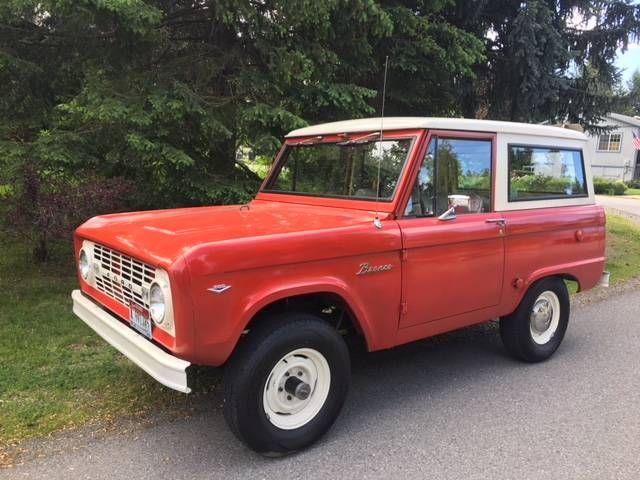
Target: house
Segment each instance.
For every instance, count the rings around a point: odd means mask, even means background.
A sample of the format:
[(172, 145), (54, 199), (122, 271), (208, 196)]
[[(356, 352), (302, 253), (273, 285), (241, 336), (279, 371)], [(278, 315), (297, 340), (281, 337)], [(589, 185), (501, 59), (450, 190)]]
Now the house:
[(595, 176), (628, 181), (634, 179), (640, 179), (640, 152), (634, 145), (634, 136), (640, 137), (640, 117), (634, 117), (610, 112), (601, 122), (601, 126), (610, 128), (607, 133), (590, 135), (589, 147), (592, 152), (592, 172)]

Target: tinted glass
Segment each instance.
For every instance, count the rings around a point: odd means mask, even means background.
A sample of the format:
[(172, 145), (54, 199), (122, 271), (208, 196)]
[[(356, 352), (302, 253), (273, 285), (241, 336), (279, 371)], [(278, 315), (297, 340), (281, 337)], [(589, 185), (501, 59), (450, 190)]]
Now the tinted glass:
[(355, 144), (323, 143), (309, 145), (291, 146), (286, 149), (278, 171), (274, 174), (266, 188), (269, 191), (304, 194), (318, 196), (341, 197), (369, 200), (375, 200), (377, 196), (378, 178), (378, 166), (380, 166), (380, 200), (387, 201), (392, 199), (411, 146), (411, 139), (388, 140)]
[(546, 199), (550, 198), (561, 198), (579, 196), (585, 196), (587, 193), (583, 160), (581, 150), (576, 150), (510, 145), (509, 150), (509, 201)]
[(432, 140), (416, 180), (405, 214), (417, 216), (439, 215), (452, 206), (456, 206), (456, 214), (489, 212), (491, 208), (491, 158), (492, 144), (490, 140), (475, 140), (438, 138)]
[(430, 145), (415, 181), (414, 186), (405, 211), (405, 215), (410, 216), (433, 216), (435, 209), (434, 170), (436, 140), (430, 142)]
[(451, 206), (456, 206), (456, 214), (489, 212), (491, 207), (491, 140), (438, 139), (436, 160), (437, 180), (436, 193), (437, 191), (436, 212), (439, 216)]

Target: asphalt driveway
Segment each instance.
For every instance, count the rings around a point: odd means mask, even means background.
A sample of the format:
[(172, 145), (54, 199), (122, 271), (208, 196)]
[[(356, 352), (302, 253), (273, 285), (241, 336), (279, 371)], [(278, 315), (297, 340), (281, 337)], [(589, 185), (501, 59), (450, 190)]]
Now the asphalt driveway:
[(614, 213), (619, 213), (626, 216), (630, 216), (635, 220), (640, 221), (640, 198), (628, 196), (618, 196), (596, 195), (596, 202)]
[(95, 438), (79, 438), (76, 432), (48, 442), (52, 452), (28, 459), (24, 465), (0, 471), (0, 478), (80, 479), (205, 479), (295, 478), (510, 479), (638, 479), (640, 470), (640, 291), (636, 290), (600, 302), (575, 308), (564, 344), (550, 361), (532, 366), (513, 361), (505, 355), (494, 325), (470, 329), (377, 354), (355, 353), (353, 387), (345, 410), (327, 437), (310, 450), (282, 459), (265, 459), (247, 450), (231, 436), (223, 421), (218, 393), (206, 400), (208, 409), (187, 418), (161, 422)]

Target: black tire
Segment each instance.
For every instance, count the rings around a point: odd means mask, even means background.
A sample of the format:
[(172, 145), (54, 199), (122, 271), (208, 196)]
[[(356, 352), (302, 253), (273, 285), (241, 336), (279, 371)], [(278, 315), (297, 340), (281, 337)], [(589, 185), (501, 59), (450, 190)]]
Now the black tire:
[[(278, 456), (301, 450), (318, 440), (334, 423), (344, 403), (350, 383), (350, 362), (349, 353), (343, 339), (332, 326), (312, 315), (303, 313), (286, 313), (260, 321), (241, 342), (226, 367), (224, 377), (224, 416), (232, 432), (252, 450), (267, 456)], [(330, 383), (327, 397), (317, 414), (307, 423), (295, 429), (278, 428), (268, 417), (263, 402), (264, 389), (274, 367), (288, 354), (299, 348), (313, 349), (321, 354), (329, 365)]]
[[(526, 293), (517, 309), (508, 316), (501, 318), (500, 323), (500, 332), (503, 343), (506, 349), (513, 357), (526, 362), (539, 362), (548, 359), (557, 349), (563, 340), (568, 324), (570, 312), (570, 303), (568, 291), (563, 280), (556, 277), (551, 277), (540, 280), (532, 285)], [(539, 343), (544, 338), (538, 337), (538, 342), (534, 340), (534, 336), (531, 316), (535, 303), (544, 292), (553, 292), (557, 297), (560, 307), (558, 324), (554, 334), (544, 343)]]

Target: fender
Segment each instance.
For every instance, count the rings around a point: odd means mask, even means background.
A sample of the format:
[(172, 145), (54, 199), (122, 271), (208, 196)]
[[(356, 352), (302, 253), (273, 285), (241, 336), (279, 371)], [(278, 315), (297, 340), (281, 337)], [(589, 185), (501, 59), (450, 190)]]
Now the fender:
[[(592, 288), (598, 283), (606, 261), (606, 257), (602, 256), (579, 261), (566, 263), (540, 268), (534, 271), (526, 278), (515, 299), (515, 303), (508, 306), (507, 311), (503, 311), (502, 315), (509, 314), (519, 305), (530, 286), (537, 281), (546, 277), (555, 276), (570, 277), (578, 283), (578, 291), (586, 290)], [(597, 264), (601, 265), (599, 269), (592, 268)]]
[(317, 278), (310, 278), (286, 285), (280, 285), (259, 293), (255, 296), (250, 298), (243, 308), (240, 321), (234, 334), (236, 342), (243, 331), (258, 312), (270, 304), (289, 297), (300, 295), (318, 293), (332, 293), (341, 297), (354, 316), (354, 320), (358, 325), (364, 335), (369, 351), (375, 343), (375, 335), (363, 305), (359, 298), (351, 294), (348, 286), (341, 278), (326, 276)]
[(555, 265), (538, 269), (531, 273), (525, 282), (525, 287), (529, 287), (533, 283), (544, 277), (556, 275), (568, 275), (574, 278), (578, 283), (581, 290), (592, 288), (598, 281), (602, 272), (599, 272), (595, 277), (592, 273), (594, 264), (604, 264), (607, 258), (603, 256), (574, 262)]

